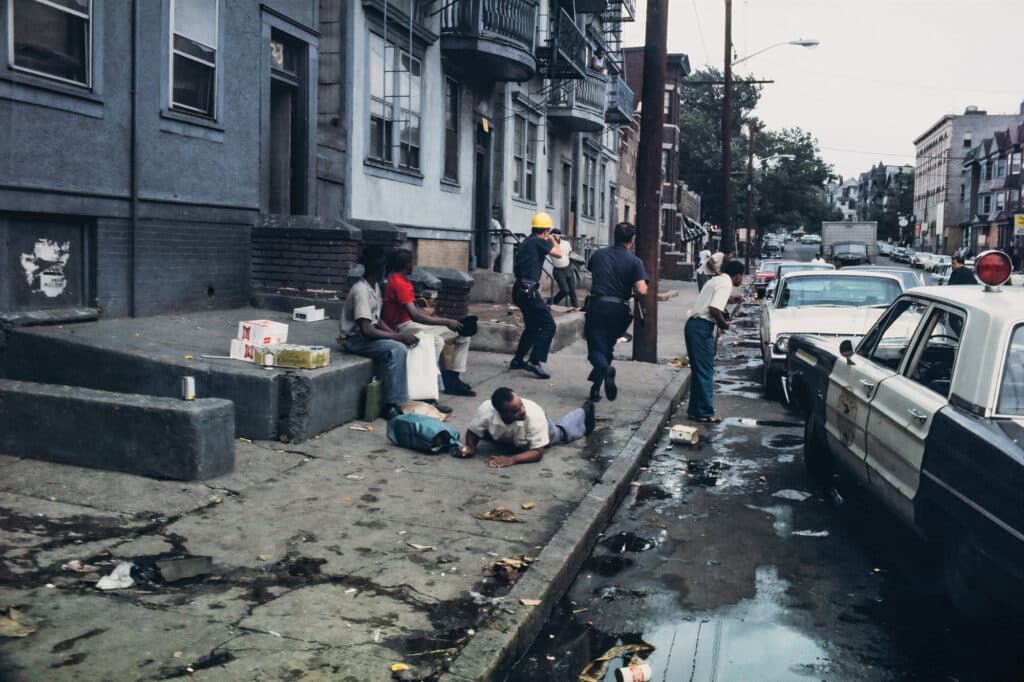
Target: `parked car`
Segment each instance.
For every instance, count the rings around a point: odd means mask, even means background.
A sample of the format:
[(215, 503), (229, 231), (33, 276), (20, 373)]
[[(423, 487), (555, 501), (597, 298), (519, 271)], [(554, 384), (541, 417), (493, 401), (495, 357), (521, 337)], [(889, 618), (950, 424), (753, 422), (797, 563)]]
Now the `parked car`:
[(942, 265), (951, 263), (951, 256), (940, 254), (932, 254), (931, 257), (926, 264), (924, 269), (929, 272), (935, 272), (938, 267)]
[(831, 480), (833, 471), (850, 476), (908, 526), (941, 547), (947, 588), (956, 606), (973, 620), (986, 623), (1007, 622), (1024, 612), (1024, 504), (1020, 501), (1024, 483), (1024, 289), (998, 286), (1010, 278), (1010, 258), (992, 250), (977, 258), (977, 276), (987, 287), (925, 287), (906, 292), (894, 301), (857, 345), (814, 336), (792, 335), (788, 345), (787, 381), (791, 397), (805, 412), (804, 460), (810, 474), (818, 481)]
[(890, 257), (895, 262), (902, 262), (906, 255), (908, 249), (905, 247), (894, 247)]
[(821, 236), (814, 234), (804, 234), (800, 239), (800, 244), (821, 244)]
[(909, 265), (910, 264), (912, 268), (924, 269), (927, 262), (930, 258), (931, 254), (923, 252), (915, 252), (910, 255)]
[(768, 282), (765, 294), (766, 304), (771, 305), (775, 295), (776, 287), (779, 278), (787, 273), (805, 271), (836, 270), (833, 265), (826, 263), (815, 263), (799, 261), (783, 261), (775, 266), (776, 277)]
[(763, 245), (761, 257), (764, 258), (780, 258), (784, 250), (782, 244), (776, 241), (768, 241)]
[(764, 299), (766, 290), (770, 282), (776, 278), (776, 266), (784, 261), (771, 259), (773, 260), (763, 260), (760, 265), (754, 276), (753, 286), (757, 297)]
[(882, 256), (891, 256), (894, 248), (893, 245), (886, 242), (878, 242), (879, 254)]
[(921, 286), (926, 286), (926, 282), (923, 274), (916, 271), (889, 265), (859, 265), (843, 269), (849, 271), (862, 271), (877, 272), (894, 275), (898, 277), (902, 280), (904, 290)]
[(773, 398), (778, 395), (781, 385), (780, 381), (785, 372), (789, 338), (794, 334), (813, 334), (842, 339), (858, 339), (870, 328), (885, 307), (903, 291), (902, 280), (890, 274), (845, 271), (800, 271), (782, 275), (773, 305), (762, 307), (760, 328), (762, 357), (764, 364), (762, 378), (766, 397)]
[(837, 242), (831, 248), (829, 259), (837, 268), (866, 264), (870, 263), (867, 245), (860, 242)]

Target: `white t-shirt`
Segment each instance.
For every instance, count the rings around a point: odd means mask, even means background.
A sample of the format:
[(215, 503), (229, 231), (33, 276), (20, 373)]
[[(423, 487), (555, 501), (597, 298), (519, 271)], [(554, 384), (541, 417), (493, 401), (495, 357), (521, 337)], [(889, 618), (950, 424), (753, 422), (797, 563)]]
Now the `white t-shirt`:
[(701, 257), (701, 265), (697, 273), (707, 276), (714, 276), (716, 273), (708, 268), (707, 263), (708, 259), (713, 259), (716, 267), (720, 269), (724, 259), (724, 254), (721, 252), (717, 252), (712, 255), (705, 257), (702, 252)]
[(508, 424), (504, 422), (489, 400), (482, 402), (467, 429), (482, 438), (488, 437), (497, 442), (508, 443), (523, 449), (535, 449), (547, 446), (550, 441), (548, 433), (548, 420), (542, 408), (532, 400), (522, 399), (526, 412), (525, 419)]
[(697, 317), (713, 322), (717, 320), (709, 313), (712, 307), (724, 312), (727, 308), (728, 301), (732, 294), (733, 285), (730, 277), (724, 273), (710, 278), (702, 289), (691, 312), (689, 317)]
[(810, 262), (817, 264), (825, 264), (826, 262), (823, 258), (819, 256), (815, 256), (813, 260)]
[(557, 257), (549, 255), (548, 257), (551, 261), (554, 268), (566, 268), (570, 266), (570, 256), (572, 252), (571, 248), (567, 241), (562, 240), (559, 245), (563, 256)]

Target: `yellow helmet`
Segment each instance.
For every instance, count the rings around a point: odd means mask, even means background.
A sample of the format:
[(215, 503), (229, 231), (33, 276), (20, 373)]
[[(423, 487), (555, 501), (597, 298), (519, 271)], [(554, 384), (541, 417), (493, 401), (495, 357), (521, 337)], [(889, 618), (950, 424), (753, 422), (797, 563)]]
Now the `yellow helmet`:
[(545, 212), (539, 212), (534, 215), (531, 226), (532, 229), (553, 229), (553, 223), (549, 214)]

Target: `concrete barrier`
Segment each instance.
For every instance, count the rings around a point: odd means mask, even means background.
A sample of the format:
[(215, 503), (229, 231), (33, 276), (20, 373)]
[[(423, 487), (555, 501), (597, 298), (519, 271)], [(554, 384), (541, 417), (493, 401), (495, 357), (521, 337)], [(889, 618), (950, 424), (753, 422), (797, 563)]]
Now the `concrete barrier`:
[(234, 407), (230, 401), (216, 398), (190, 401), (133, 394), (116, 393), (63, 385), (42, 384), (0, 379), (0, 452), (10, 455), (174, 480), (201, 480), (226, 474), (234, 469)]
[[(473, 337), (472, 346), (473, 350), (502, 353), (511, 355), (515, 350), (523, 330), (522, 326), (501, 322), (492, 322), (480, 320), (478, 324), (478, 333)], [(583, 338), (583, 333), (585, 317), (581, 311), (572, 313), (556, 314), (555, 319), (557, 326), (551, 349), (552, 354), (570, 345)]]

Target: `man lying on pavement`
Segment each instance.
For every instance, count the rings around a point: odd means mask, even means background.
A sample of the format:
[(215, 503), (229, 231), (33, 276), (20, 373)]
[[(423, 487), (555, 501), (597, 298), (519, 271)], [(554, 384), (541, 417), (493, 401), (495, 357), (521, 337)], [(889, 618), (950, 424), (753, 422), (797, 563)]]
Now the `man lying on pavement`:
[(591, 433), (595, 427), (594, 405), (588, 400), (556, 422), (549, 421), (543, 409), (533, 401), (522, 398), (509, 388), (502, 387), (495, 390), (490, 400), (481, 404), (467, 430), (464, 447), (457, 451), (457, 457), (473, 457), (481, 440), (489, 440), (515, 451), (515, 455), (493, 455), (489, 461), (490, 468), (501, 468), (518, 464), (536, 462), (542, 459), (546, 447), (571, 442)]

